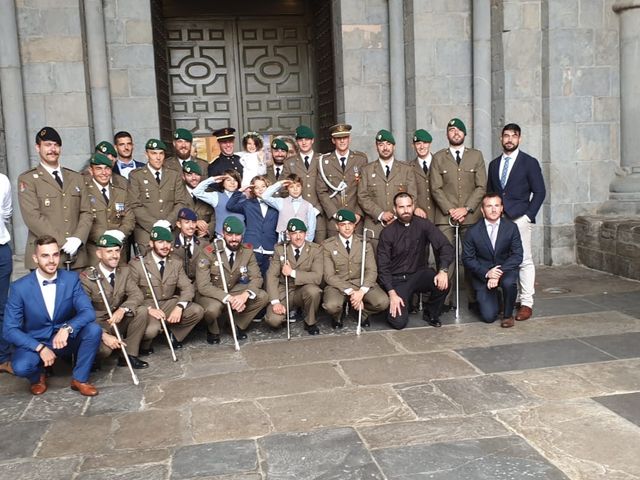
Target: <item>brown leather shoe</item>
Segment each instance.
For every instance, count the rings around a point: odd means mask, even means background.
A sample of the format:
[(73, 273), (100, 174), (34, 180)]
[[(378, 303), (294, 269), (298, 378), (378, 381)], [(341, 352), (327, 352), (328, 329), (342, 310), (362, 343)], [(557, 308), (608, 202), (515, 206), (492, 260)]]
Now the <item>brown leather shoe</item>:
[(531, 318), (533, 311), (532, 313), (532, 308), (527, 306), (521, 306), (518, 310), (515, 319), (518, 321), (524, 321), (530, 318)]
[(41, 395), (46, 392), (47, 389), (46, 378), (45, 374), (41, 374), (38, 382), (34, 383), (30, 385), (30, 390), (33, 395)]
[(82, 383), (74, 379), (72, 379), (70, 386), (72, 390), (78, 391), (81, 395), (88, 396), (95, 396), (99, 394), (98, 390), (94, 386), (89, 383)]
[(510, 328), (514, 326), (515, 324), (514, 317), (510, 317), (502, 319), (501, 323), (501, 327), (504, 328)]
[(0, 373), (7, 373), (13, 375), (14, 375), (14, 372), (10, 361), (8, 361), (0, 363)]

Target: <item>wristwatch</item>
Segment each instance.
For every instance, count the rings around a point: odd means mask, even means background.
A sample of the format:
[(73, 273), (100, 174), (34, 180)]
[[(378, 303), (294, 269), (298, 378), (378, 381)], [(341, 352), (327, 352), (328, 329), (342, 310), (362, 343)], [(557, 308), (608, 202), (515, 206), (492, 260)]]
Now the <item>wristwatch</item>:
[(73, 334), (74, 330), (69, 324), (65, 323), (60, 328), (60, 330), (65, 329), (67, 330), (69, 335)]
[(185, 306), (179, 303), (177, 305), (175, 305), (183, 310), (185, 309)]
[(448, 271), (448, 268), (440, 268), (439, 271), (441, 272), (448, 273), (449, 269)]

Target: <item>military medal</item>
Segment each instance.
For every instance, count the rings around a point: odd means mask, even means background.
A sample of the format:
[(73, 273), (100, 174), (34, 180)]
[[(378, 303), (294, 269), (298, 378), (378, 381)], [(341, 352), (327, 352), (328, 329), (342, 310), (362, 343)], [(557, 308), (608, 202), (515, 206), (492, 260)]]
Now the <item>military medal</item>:
[(50, 200), (48, 199), (50, 198), (46, 198), (44, 202), (44, 206), (47, 207), (49, 207), (51, 204)]

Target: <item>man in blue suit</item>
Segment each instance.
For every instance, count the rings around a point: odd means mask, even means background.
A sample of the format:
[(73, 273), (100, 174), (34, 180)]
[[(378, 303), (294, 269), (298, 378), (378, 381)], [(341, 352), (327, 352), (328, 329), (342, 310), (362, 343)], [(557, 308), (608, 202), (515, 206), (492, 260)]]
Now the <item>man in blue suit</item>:
[(58, 270), (60, 250), (56, 239), (50, 236), (36, 238), (33, 259), (37, 265), (37, 269), (12, 284), (6, 307), (3, 332), (5, 339), (15, 347), (12, 359), (12, 366), (16, 376), (25, 377), (31, 382), (31, 394), (40, 395), (47, 391), (46, 377), (42, 368), (52, 366), (57, 357), (75, 355), (76, 360), (70, 387), (86, 396), (98, 395), (97, 389), (88, 382), (91, 368), (100, 344), (102, 331), (95, 321), (95, 314), (90, 300), (82, 287), (77, 272)]
[(511, 123), (503, 126), (501, 139), (503, 154), (492, 161), (489, 166), (488, 175), (487, 192), (499, 194), (502, 198), (505, 217), (515, 222), (519, 230), (523, 246), (523, 261), (519, 269), (520, 306), (515, 318), (520, 321), (529, 319), (533, 312), (533, 301), (535, 278), (535, 266), (533, 262), (531, 245), (532, 227), (535, 222), (535, 218), (544, 200), (546, 192), (544, 181), (539, 163), (535, 158), (520, 150), (521, 129), (517, 124)]
[(497, 193), (483, 195), (481, 207), (482, 213), (484, 218), (469, 228), (463, 240), (463, 252), (462, 257), (465, 268), (470, 272), (473, 287), (476, 291), (480, 313), (483, 321), (490, 323), (495, 321), (499, 312), (498, 286), (502, 289), (504, 308), (504, 314), (500, 326), (507, 328), (514, 326), (513, 312), (517, 293), (518, 270), (523, 258), (522, 244), (518, 228), (515, 223), (505, 218), (501, 218), (503, 211), (502, 200)]

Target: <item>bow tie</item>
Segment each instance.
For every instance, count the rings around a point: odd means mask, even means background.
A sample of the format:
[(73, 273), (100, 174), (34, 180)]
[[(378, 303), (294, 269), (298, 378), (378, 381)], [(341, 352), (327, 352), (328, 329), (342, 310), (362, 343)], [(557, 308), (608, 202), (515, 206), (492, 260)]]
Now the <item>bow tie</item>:
[(57, 281), (57, 279), (54, 279), (49, 281), (47, 280), (43, 280), (42, 283), (43, 286), (51, 285), (55, 285)]
[(122, 169), (133, 168), (135, 167), (135, 163), (133, 162), (128, 163), (130, 164), (125, 164), (123, 163), (119, 164), (119, 167), (122, 171)]

